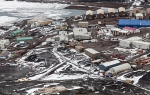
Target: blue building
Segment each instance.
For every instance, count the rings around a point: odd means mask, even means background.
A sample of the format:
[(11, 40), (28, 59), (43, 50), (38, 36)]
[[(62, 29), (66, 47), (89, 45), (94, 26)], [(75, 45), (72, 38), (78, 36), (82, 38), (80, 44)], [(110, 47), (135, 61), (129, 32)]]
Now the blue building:
[(106, 71), (113, 67), (117, 66), (121, 64), (119, 60), (113, 60), (113, 61), (102, 63), (99, 65), (99, 69), (102, 70)]
[(144, 20), (130, 19), (121, 19), (118, 21), (118, 25), (121, 29), (122, 28), (126, 26), (135, 28), (146, 27), (150, 27), (150, 20)]

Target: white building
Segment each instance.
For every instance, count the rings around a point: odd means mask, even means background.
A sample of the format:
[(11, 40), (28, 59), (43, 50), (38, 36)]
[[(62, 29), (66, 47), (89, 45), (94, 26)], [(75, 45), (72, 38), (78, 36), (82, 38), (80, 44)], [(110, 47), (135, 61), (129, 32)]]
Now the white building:
[(132, 43), (133, 47), (139, 48), (142, 49), (150, 49), (150, 43), (149, 42), (137, 41), (133, 41)]
[(131, 37), (127, 39), (124, 39), (120, 40), (119, 45), (120, 46), (126, 48), (131, 48), (132, 46), (132, 42), (135, 41), (142, 41), (142, 38), (140, 37)]
[(10, 43), (9, 39), (3, 39), (1, 40), (0, 41), (0, 47), (1, 49), (5, 49), (7, 45), (8, 46)]
[(60, 31), (59, 34), (59, 40), (62, 41), (68, 42), (68, 35), (67, 31)]
[(110, 68), (109, 71), (110, 72), (113, 74), (116, 74), (122, 71), (128, 70), (131, 69), (131, 65), (128, 63), (124, 63), (126, 64), (123, 64)]
[(51, 38), (47, 38), (46, 41), (47, 44), (51, 43), (55, 43), (55, 39)]
[(80, 40), (91, 39), (91, 33), (88, 32), (86, 28), (74, 28), (73, 30), (74, 36), (75, 41), (76, 40)]

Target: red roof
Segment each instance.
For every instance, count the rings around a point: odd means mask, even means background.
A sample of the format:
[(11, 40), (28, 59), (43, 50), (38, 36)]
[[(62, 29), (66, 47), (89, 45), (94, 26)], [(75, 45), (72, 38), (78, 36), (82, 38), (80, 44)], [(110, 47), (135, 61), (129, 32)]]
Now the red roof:
[(130, 30), (134, 30), (132, 31), (136, 30), (136, 28), (128, 27), (124, 27), (123, 29)]

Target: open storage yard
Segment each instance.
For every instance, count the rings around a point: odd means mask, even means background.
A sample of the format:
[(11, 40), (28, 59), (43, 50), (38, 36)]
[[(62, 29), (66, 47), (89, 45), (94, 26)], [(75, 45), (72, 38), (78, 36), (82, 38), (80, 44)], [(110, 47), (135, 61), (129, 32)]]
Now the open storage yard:
[[(59, 3), (71, 3), (64, 5), (64, 10), (81, 10), (83, 14), (78, 14), (71, 16), (61, 17), (61, 15), (52, 17), (38, 16), (13, 22), (11, 25), (1, 25), (0, 28), (0, 95), (150, 95), (149, 79), (150, 79), (150, 30), (150, 6), (142, 1), (124, 2), (104, 2), (80, 2), (80, 0), (68, 0), (62, 1), (56, 1)], [(37, 3), (37, 10), (40, 5), (44, 7), (42, 11), (46, 8), (47, 11), (49, 4)], [(54, 3), (55, 6), (54, 11), (63, 10), (62, 8), (58, 8), (57, 3)], [(7, 4), (6, 2), (11, 3), (20, 3), (17, 1), (0, 1)], [(31, 5), (36, 3), (26, 3), (23, 4)], [(48, 10), (45, 14), (49, 14)], [(48, 2), (54, 2), (53, 1), (46, 1)]]

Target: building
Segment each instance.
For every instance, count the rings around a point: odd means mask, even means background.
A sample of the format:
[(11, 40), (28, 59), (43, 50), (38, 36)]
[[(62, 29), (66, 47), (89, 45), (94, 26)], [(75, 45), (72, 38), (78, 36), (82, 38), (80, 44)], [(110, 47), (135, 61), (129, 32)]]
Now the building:
[(79, 52), (83, 52), (85, 48), (82, 46), (75, 46), (75, 49)]
[(132, 48), (132, 42), (135, 41), (142, 41), (142, 38), (140, 37), (129, 37), (131, 38), (120, 40), (119, 43), (120, 48), (121, 47), (128, 48)]
[(118, 26), (121, 28), (126, 27), (126, 26), (135, 28), (146, 27), (150, 27), (150, 20), (144, 20), (130, 19), (119, 19)]
[(136, 19), (143, 19), (143, 14), (141, 13), (136, 13), (135, 15)]
[(22, 41), (26, 41), (24, 42), (30, 41), (28, 42), (33, 42), (33, 37), (17, 37), (17, 42), (21, 43), (19, 42)]
[(129, 15), (130, 17), (134, 17), (136, 13), (135, 11), (131, 10), (130, 12), (129, 10)]
[(149, 14), (150, 14), (150, 8), (147, 8), (146, 12)]
[(129, 63), (125, 63), (111, 68), (110, 67), (109, 72), (111, 72), (112, 74), (116, 74), (123, 71), (131, 69), (131, 65)]
[(9, 52), (10, 51), (5, 50), (3, 51), (2, 51), (0, 55), (0, 59), (4, 59), (8, 58)]
[(100, 52), (97, 51), (91, 48), (88, 48), (84, 50), (85, 54), (92, 58), (92, 59), (96, 59), (100, 57)]
[(89, 23), (84, 21), (80, 21), (78, 24), (79, 27), (84, 28), (88, 28), (89, 24)]
[(132, 44), (132, 46), (137, 48), (149, 50), (150, 48), (150, 43), (149, 42), (139, 41), (133, 41)]
[(87, 12), (86, 10), (86, 19), (89, 20), (93, 19), (93, 11), (92, 10), (88, 10)]
[(99, 66), (99, 69), (102, 70), (106, 71), (113, 67), (117, 66), (121, 64), (119, 60), (114, 60), (112, 61), (107, 62), (103, 63), (102, 62)]
[(101, 19), (104, 18), (104, 10), (100, 9), (98, 9), (97, 12), (97, 16), (96, 17), (97, 19)]
[(140, 10), (140, 13), (144, 14), (142, 15), (144, 16), (148, 15), (147, 14), (145, 10)]
[(124, 7), (120, 7), (118, 8), (119, 16), (122, 17), (126, 16), (126, 11)]
[(10, 33), (10, 36), (21, 36), (19, 35), (23, 34), (23, 30), (21, 29), (17, 29), (19, 30), (16, 30)]
[(61, 41), (68, 42), (68, 35), (67, 31), (60, 31), (59, 34), (59, 40)]
[(124, 35), (126, 36), (130, 34), (131, 33), (127, 30), (121, 30), (120, 29), (119, 34)]
[(10, 42), (9, 39), (4, 39), (0, 40), (0, 49), (5, 49), (8, 45), (9, 47)]
[(88, 39), (86, 40), (91, 39), (91, 34), (89, 33), (88, 32), (86, 28), (74, 28), (73, 31), (74, 35), (74, 39), (77, 40), (85, 40)]
[(73, 42), (69, 42), (69, 45), (74, 48), (76, 46), (76, 42), (72, 41)]
[(44, 18), (39, 18), (41, 17), (37, 18), (33, 18), (33, 19), (27, 21), (28, 26), (30, 24), (31, 25), (38, 26), (42, 26), (47, 25), (53, 22), (52, 21), (52, 20)]
[(140, 33), (140, 30), (136, 28), (128, 27), (124, 27), (123, 30), (126, 30), (130, 32), (131, 33)]
[(109, 18), (114, 17), (115, 17), (115, 9), (113, 8), (108, 8), (108, 17), (111, 17)]
[(114, 36), (118, 36), (119, 35), (119, 31), (122, 29), (116, 28), (111, 28), (111, 32), (113, 35)]
[(47, 44), (52, 44), (50, 43), (54, 44), (55, 43), (55, 39), (51, 38), (47, 38), (46, 41)]

